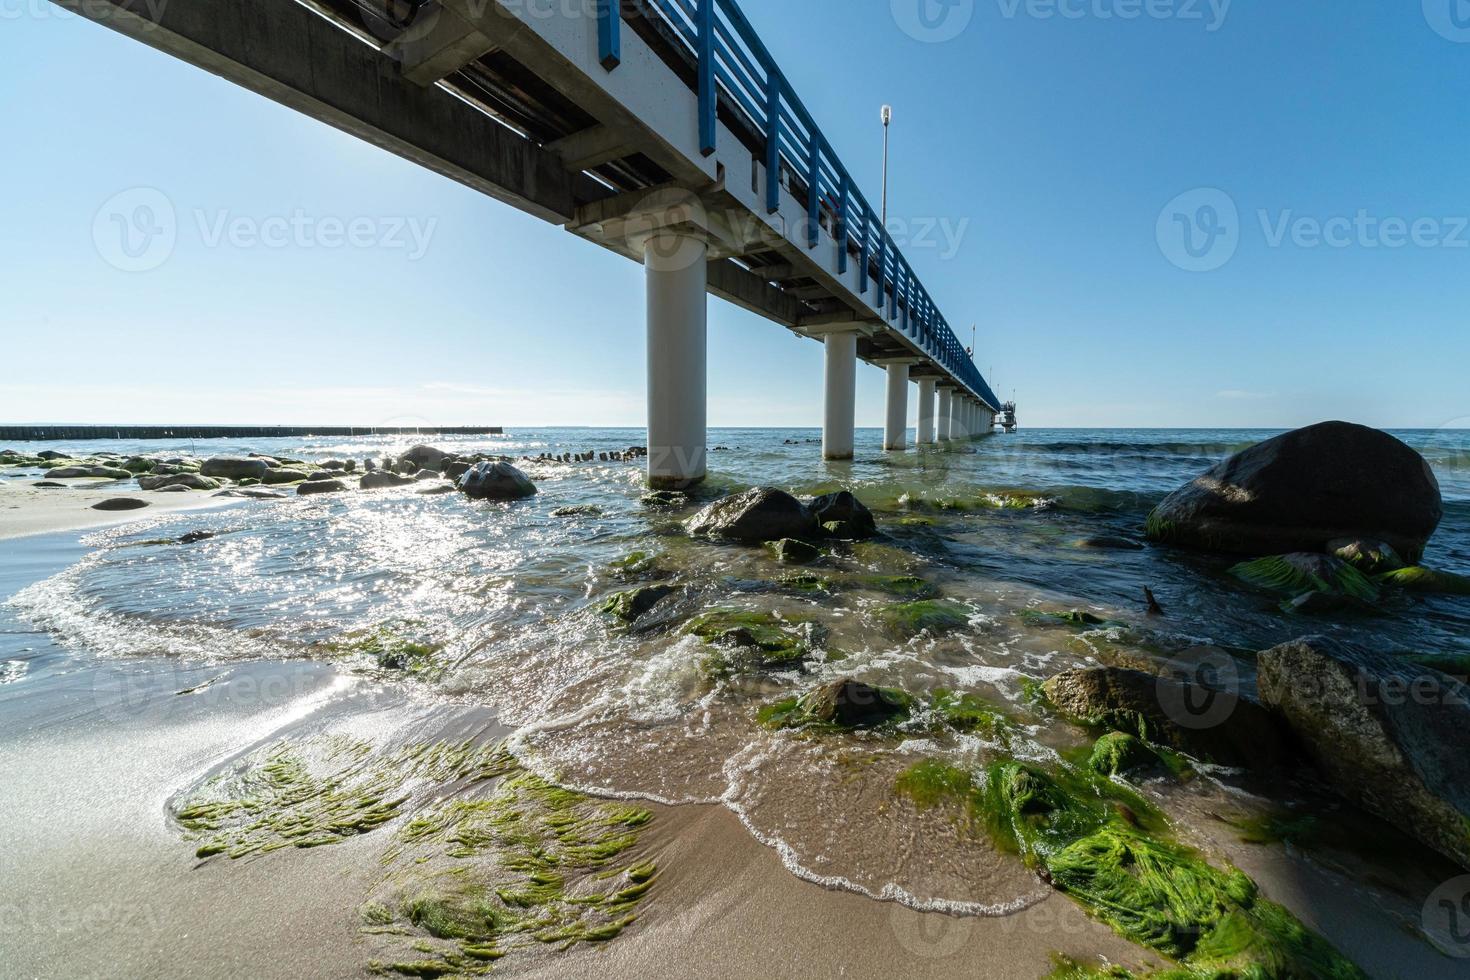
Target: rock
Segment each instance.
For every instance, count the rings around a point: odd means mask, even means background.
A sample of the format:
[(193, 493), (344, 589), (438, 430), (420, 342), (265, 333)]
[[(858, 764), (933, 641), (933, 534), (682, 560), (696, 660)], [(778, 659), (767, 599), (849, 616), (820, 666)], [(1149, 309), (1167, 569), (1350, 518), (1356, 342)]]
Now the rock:
[(177, 539), (179, 544), (192, 544), (211, 539), (217, 536), (218, 532), (199, 530), (185, 533)]
[(1164, 500), (1149, 516), (1147, 530), (1152, 540), (1215, 551), (1257, 556), (1298, 552), (1323, 552), (1331, 541), (1342, 538), (1381, 539), (1411, 561), (1417, 561), (1443, 515), (1439, 487), (1426, 461), (1415, 450), (1384, 432), (1344, 422), (1326, 422), (1270, 439), (1231, 457)]
[(421, 488), (416, 492), (420, 495), (440, 495), (453, 493), (457, 491), (457, 487), (451, 483), (444, 483), (444, 484)]
[(416, 482), (411, 476), (404, 476), (384, 471), (377, 471), (363, 474), (358, 482), (361, 490), (376, 490), (411, 485)]
[(132, 498), (112, 498), (92, 504), (92, 509), (103, 511), (127, 511), (141, 509), (149, 506), (148, 502)]
[(363, 466), (366, 472), (371, 472), (377, 470), (378, 466), (377, 462), (370, 458), (364, 460)]
[(292, 468), (281, 467), (268, 470), (261, 482), (268, 486), (272, 486), (305, 481), (311, 479), (311, 474), (306, 471)]
[(394, 468), (396, 473), (408, 476), (412, 476), (418, 472), (419, 468), (417, 464), (409, 460), (399, 460)]
[(449, 454), (436, 448), (424, 445), (415, 445), (400, 456), (400, 461), (407, 461), (413, 463), (415, 467), (415, 471), (419, 469), (427, 469), (437, 472), (441, 472), (445, 461)]
[(1337, 539), (1328, 543), (1325, 550), (1331, 555), (1353, 566), (1366, 575), (1375, 575), (1400, 569), (1406, 565), (1395, 549), (1384, 542), (1367, 539)]
[(1290, 742), (1275, 717), (1259, 704), (1234, 691), (1220, 690), (1178, 677), (1160, 676), (1123, 668), (1103, 667), (1070, 670), (1057, 675), (1042, 684), (1045, 695), (1060, 712), (1086, 726), (1124, 732), (1153, 743), (1220, 765), (1269, 769), (1282, 766), (1293, 758)]
[(559, 518), (587, 516), (600, 516), (603, 512), (602, 508), (596, 505), (577, 505), (560, 507), (552, 510), (550, 516)]
[(154, 468), (156, 464), (154, 460), (139, 456), (129, 457), (120, 467), (134, 474), (151, 472)]
[(88, 466), (63, 467), (49, 470), (44, 474), (47, 479), (65, 479), (94, 478), (114, 480), (132, 480), (133, 474), (125, 470), (109, 467), (92, 465)]
[(44, 460), (67, 459), (73, 458), (68, 454), (63, 452), (52, 450), (44, 450), (36, 454), (37, 458)]
[(1377, 585), (1351, 565), (1341, 559), (1325, 554), (1300, 553), (1262, 558), (1230, 568), (1231, 575), (1249, 584), (1293, 597), (1316, 591), (1329, 596), (1349, 597), (1370, 604), (1380, 599), (1381, 591)]
[[(168, 485), (160, 488), (153, 492), (166, 493), (184, 493), (189, 492), (191, 488), (181, 485)], [(222, 493), (217, 493), (216, 496), (225, 495)]]
[(818, 722), (850, 728), (873, 727), (900, 717), (907, 717), (910, 710), (906, 700), (895, 692), (873, 687), (849, 678), (842, 678), (823, 685), (810, 692), (801, 699), (799, 707), (807, 717)]
[(806, 564), (816, 560), (820, 557), (821, 553), (818, 548), (808, 543), (793, 538), (785, 538), (767, 545), (777, 560), (785, 564)]
[(936, 635), (955, 631), (969, 626), (970, 609), (954, 601), (926, 599), (887, 606), (878, 611), (878, 616), (889, 633), (900, 639), (908, 639), (926, 631)]
[(213, 478), (240, 479), (250, 478), (262, 480), (271, 469), (267, 461), (260, 459), (225, 457), (215, 457), (205, 461), (200, 468), (200, 475)]
[(641, 495), (640, 502), (643, 506), (661, 508), (681, 508), (687, 505), (689, 501), (688, 495), (680, 491), (662, 490), (653, 490)]
[(446, 478), (457, 481), (476, 464), (466, 460), (457, 460), (452, 462), (446, 462), (441, 471)]
[(299, 485), (296, 493), (301, 496), (327, 494), (348, 491), (347, 485), (338, 479), (320, 479), (306, 482)]
[(869, 538), (877, 534), (877, 525), (870, 510), (850, 492), (845, 490), (815, 498), (808, 507), (819, 524), (824, 525), (835, 521), (848, 525), (847, 532), (843, 537), (853, 539)]
[(69, 489), (68, 485), (61, 483), (49, 481), (40, 481), (32, 484), (33, 487), (45, 489)]
[[(252, 499), (285, 499), (287, 494), (276, 491), (260, 489), (231, 489), (217, 493), (213, 496)], [(171, 488), (165, 488), (172, 490), (184, 488)]]
[(1378, 578), (1379, 583), (1419, 593), (1465, 596), (1470, 596), (1470, 578), (1456, 574), (1444, 572), (1420, 566), (1414, 566), (1388, 572)]
[(512, 465), (504, 462), (483, 462), (477, 464), (462, 475), (458, 482), (459, 489), (473, 500), (512, 500), (533, 496), (537, 491), (535, 485), (523, 472)]
[(684, 526), (691, 535), (702, 536), (748, 544), (756, 544), (788, 538), (810, 537), (816, 533), (818, 524), (810, 510), (793, 496), (774, 488), (760, 487), (716, 501), (691, 518)]
[(173, 487), (178, 487), (195, 490), (215, 490), (220, 488), (220, 483), (213, 479), (194, 473), (180, 473), (176, 474), (142, 476), (138, 477), (138, 484), (142, 490), (157, 490)]
[(1342, 645), (1320, 637), (1306, 637), (1262, 652), (1258, 659), (1261, 698), (1282, 716), (1326, 778), (1342, 795), (1470, 869), (1470, 755), (1464, 751), (1465, 733), (1470, 730), (1470, 688), (1435, 670), (1412, 665)]
[(1141, 543), (1132, 539), (1119, 536), (1099, 535), (1082, 539), (1077, 543), (1077, 547), (1086, 549), (1109, 550), (1124, 550), (1135, 551), (1144, 550), (1145, 546)]
[(673, 586), (665, 584), (656, 584), (641, 587), (615, 594), (604, 601), (600, 608), (602, 612), (609, 614), (626, 623), (632, 623), (654, 608), (658, 603), (675, 591)]
[(1101, 775), (1110, 777), (1157, 767), (1161, 761), (1156, 752), (1146, 743), (1131, 734), (1115, 731), (1103, 735), (1096, 741), (1088, 763), (1089, 767)]
[(320, 464), (320, 469), (334, 471), (345, 471), (345, 462), (338, 459), (330, 459)]

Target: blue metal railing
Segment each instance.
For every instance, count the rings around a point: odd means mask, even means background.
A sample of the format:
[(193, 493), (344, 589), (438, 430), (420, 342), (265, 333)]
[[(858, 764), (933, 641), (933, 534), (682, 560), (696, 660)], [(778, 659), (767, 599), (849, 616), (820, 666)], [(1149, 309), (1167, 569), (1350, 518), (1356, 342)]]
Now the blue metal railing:
[[(722, 94), (740, 109), (766, 141), (766, 207), (772, 214), (779, 209), (783, 168), (806, 188), (808, 211), (806, 242), (810, 249), (818, 245), (824, 216), (839, 247), (838, 272), (846, 274), (850, 251), (859, 255), (859, 291), (865, 296), (876, 287), (873, 304), (924, 352), (995, 410), (1001, 405), (874, 211), (834, 152), (735, 0), (645, 0), (696, 59), (700, 147), (707, 156), (715, 151), (718, 131), (718, 98)], [(599, 0), (599, 39), (603, 64), (612, 71), (619, 59), (622, 0)]]

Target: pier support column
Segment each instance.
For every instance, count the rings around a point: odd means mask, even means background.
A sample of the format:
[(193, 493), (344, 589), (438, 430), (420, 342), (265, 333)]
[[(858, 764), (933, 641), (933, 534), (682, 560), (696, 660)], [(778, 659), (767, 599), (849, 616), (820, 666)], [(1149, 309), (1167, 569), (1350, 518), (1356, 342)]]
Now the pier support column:
[(953, 393), (950, 403), (950, 413), (949, 426), (951, 443), (968, 441), (968, 428), (965, 423), (964, 408), (965, 396), (957, 390)]
[(684, 489), (703, 480), (706, 474), (707, 392), (707, 244), (699, 238), (664, 229), (649, 236), (644, 246), (647, 292), (648, 483), (655, 489)]
[(953, 394), (953, 389), (941, 386), (938, 390), (937, 425), (938, 429), (937, 439), (940, 444), (948, 443), (951, 439), (951, 417)]
[(824, 376), (825, 390), (823, 428), (823, 458), (829, 460), (850, 460), (854, 457), (855, 387), (857, 331), (828, 332), (824, 337), (825, 355)]
[(885, 428), (884, 433), (884, 449), (890, 451), (907, 451), (909, 371), (912, 361), (908, 360), (883, 362), (887, 372)]
[(918, 381), (918, 402), (917, 445), (922, 446), (932, 446), (936, 439), (935, 409), (936, 391), (936, 378), (923, 378)]

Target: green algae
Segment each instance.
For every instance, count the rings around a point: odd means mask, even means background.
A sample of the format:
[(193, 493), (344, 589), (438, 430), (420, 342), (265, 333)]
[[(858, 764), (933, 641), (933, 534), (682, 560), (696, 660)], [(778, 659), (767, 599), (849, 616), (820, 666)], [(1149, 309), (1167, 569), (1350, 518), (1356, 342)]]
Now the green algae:
[(1470, 577), (1438, 571), (1420, 566), (1413, 566), (1385, 573), (1375, 578), (1378, 583), (1418, 593), (1437, 594), (1460, 596), (1470, 596)]
[(558, 507), (552, 510), (550, 516), (558, 518), (592, 516), (599, 516), (604, 513), (603, 508), (597, 505), (587, 504)]
[(725, 608), (710, 610), (696, 617), (685, 626), (684, 632), (697, 637), (715, 649), (705, 661), (705, 673), (716, 678), (749, 672), (790, 670), (799, 668), (816, 650), (816, 631), (813, 623), (803, 618), (779, 618), (772, 614), (740, 609)]
[(1146, 743), (1132, 735), (1124, 732), (1110, 732), (1100, 737), (1094, 745), (1089, 756), (1088, 765), (1093, 771), (1105, 776), (1116, 776), (1161, 765), (1162, 761), (1156, 752)]
[(646, 808), (599, 800), (554, 785), (518, 768), (507, 775), (489, 797), (448, 801), (422, 814), (399, 831), (378, 896), (363, 909), (365, 931), (380, 936), (388, 929), (413, 940), (408, 947), (423, 957), (371, 964), (374, 972), (407, 976), (482, 975), (503, 957), (543, 944), (565, 949), (578, 943), (607, 943), (636, 921), (638, 907), (656, 885), (659, 870), (653, 862), (631, 857), (653, 815)]
[(809, 573), (793, 573), (784, 576), (778, 580), (779, 584), (787, 588), (806, 593), (830, 592), (834, 586), (831, 580), (821, 576)]
[(621, 558), (610, 562), (608, 566), (609, 572), (616, 576), (630, 578), (654, 573), (658, 568), (659, 556), (643, 551), (635, 551)]
[[(896, 790), (924, 809), (942, 806), (958, 809), (968, 825), (982, 828), (999, 848), (1018, 854), (1056, 888), (1123, 937), (1179, 962), (1183, 969), (1163, 975), (1260, 978), (1294, 977), (1363, 980), (1366, 975), (1282, 907), (1261, 898), (1252, 879), (1235, 868), (1217, 869), (1193, 851), (1171, 841), (1161, 815), (1138, 796), (1095, 774), (1062, 768), (1052, 771), (1013, 761), (993, 762), (978, 778), (967, 771), (930, 760), (900, 775)], [(1122, 976), (1127, 974), (1084, 972), (1076, 976)]]
[(922, 633), (941, 634), (965, 628), (969, 624), (970, 610), (962, 604), (949, 600), (919, 600), (887, 606), (878, 611), (878, 618), (888, 632), (900, 638), (910, 638)]
[(1379, 587), (1355, 567), (1341, 560), (1324, 556), (1310, 556), (1319, 567), (1309, 567), (1305, 562), (1292, 560), (1297, 556), (1273, 556), (1239, 564), (1230, 569), (1230, 574), (1246, 583), (1266, 590), (1294, 596), (1315, 592), (1330, 596), (1341, 596), (1369, 603), (1377, 602), (1381, 596)]
[(437, 655), (442, 649), (442, 645), (412, 639), (404, 632), (420, 624), (408, 622), (382, 624), (374, 629), (346, 634), (342, 638), (322, 645), (327, 650), (337, 656), (361, 656), (370, 659), (379, 669), (405, 673), (424, 679), (432, 679), (441, 673), (444, 665), (439, 662)]
[(913, 575), (861, 575), (853, 578), (852, 583), (855, 587), (864, 590), (878, 592), (910, 600), (936, 599), (941, 594), (937, 587), (921, 578)]
[(297, 744), (282, 742), (248, 759), (239, 771), (218, 775), (173, 806), (174, 817), (184, 830), (200, 841), (195, 854), (202, 859), (224, 854), (233, 860), (289, 847), (306, 848), (334, 844), (373, 830), (396, 817), (409, 797), (403, 787), (416, 778), (438, 782), (483, 780), (510, 772), (514, 762), (502, 749), (477, 747), (471, 743), (423, 743), (406, 746), (384, 757), (375, 757), (371, 743), (332, 735)]
[(1008, 745), (1017, 732), (1017, 725), (1009, 715), (991, 702), (971, 693), (957, 692), (946, 689), (934, 690), (930, 709), (936, 721), (957, 731), (978, 734), (987, 739)]
[(599, 611), (616, 619), (625, 624), (631, 624), (648, 612), (661, 601), (676, 590), (672, 585), (658, 584), (640, 587), (616, 593), (606, 599), (600, 604)]
[(910, 719), (915, 702), (912, 696), (896, 688), (877, 687), (872, 689), (874, 695), (888, 711), (885, 717), (850, 724), (846, 724), (834, 717), (825, 717), (828, 713), (818, 701), (824, 689), (820, 688), (801, 696), (788, 698), (762, 707), (757, 711), (757, 720), (763, 726), (774, 730), (785, 729), (798, 729), (814, 733), (833, 733), (867, 730), (891, 731)]

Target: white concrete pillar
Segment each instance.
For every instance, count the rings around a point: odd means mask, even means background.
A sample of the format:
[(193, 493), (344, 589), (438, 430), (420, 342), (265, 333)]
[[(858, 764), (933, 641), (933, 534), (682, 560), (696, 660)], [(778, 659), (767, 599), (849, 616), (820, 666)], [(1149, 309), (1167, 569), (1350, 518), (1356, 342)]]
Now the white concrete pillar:
[(825, 388), (823, 430), (823, 458), (830, 460), (850, 460), (854, 457), (855, 387), (857, 332), (849, 331), (827, 333), (824, 340), (825, 352), (824, 378)]
[(953, 388), (943, 387), (938, 390), (937, 424), (938, 428), (937, 438), (939, 443), (948, 443), (951, 438), (951, 417), (953, 393)]
[(936, 437), (935, 411), (936, 379), (929, 377), (918, 380), (918, 403), (917, 444), (921, 446), (934, 445)]
[(949, 425), (951, 442), (960, 442), (968, 440), (968, 431), (964, 419), (964, 404), (965, 396), (956, 390), (951, 399), (950, 408), (950, 418)]
[(966, 429), (970, 440), (973, 441), (976, 435), (977, 404), (973, 398), (966, 396)]
[(644, 250), (647, 290), (648, 483), (654, 489), (681, 489), (700, 482), (706, 476), (707, 386), (707, 246), (701, 239), (662, 230), (648, 237)]
[(910, 364), (906, 363), (891, 363), (887, 364), (886, 415), (884, 437), (884, 449), (891, 451), (907, 451), (908, 392)]

